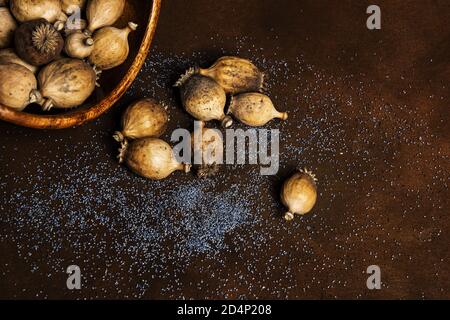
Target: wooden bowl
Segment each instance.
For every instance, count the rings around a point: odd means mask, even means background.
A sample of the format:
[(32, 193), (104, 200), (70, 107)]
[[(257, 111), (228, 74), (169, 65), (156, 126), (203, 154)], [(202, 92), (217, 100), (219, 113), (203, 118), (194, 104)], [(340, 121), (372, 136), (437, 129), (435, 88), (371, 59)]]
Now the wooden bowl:
[(18, 125), (32, 128), (43, 129), (62, 129), (81, 125), (98, 117), (110, 109), (123, 95), (135, 79), (143, 64), (147, 56), (155, 33), (161, 5), (161, 0), (146, 1), (138, 0), (128, 0), (124, 13), (115, 26), (124, 27), (130, 20), (140, 25), (137, 31), (130, 34), (129, 40), (130, 44), (130, 53), (126, 62), (119, 67), (103, 72), (99, 81), (101, 86), (96, 90), (86, 103), (75, 109), (68, 111), (56, 111), (56, 114), (46, 114), (42, 112), (34, 112), (34, 107), (29, 107), (25, 110), (31, 110), (30, 113), (26, 112), (19, 112), (0, 104), (0, 119)]

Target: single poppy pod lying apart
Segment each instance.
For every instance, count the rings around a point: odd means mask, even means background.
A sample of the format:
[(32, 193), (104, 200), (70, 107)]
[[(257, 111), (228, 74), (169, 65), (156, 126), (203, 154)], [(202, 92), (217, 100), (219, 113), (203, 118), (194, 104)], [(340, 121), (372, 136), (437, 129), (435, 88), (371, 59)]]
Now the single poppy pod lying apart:
[(165, 141), (155, 138), (144, 138), (132, 141), (133, 142), (124, 141), (120, 150), (119, 159), (119, 163), (126, 163), (127, 165), (132, 171), (141, 176), (153, 180), (161, 180), (166, 178), (175, 171), (183, 171), (189, 173), (192, 165), (179, 163), (175, 158), (172, 148)]
[(226, 103), (226, 93), (220, 85), (211, 78), (189, 72), (188, 71), (174, 86), (180, 88), (182, 104), (187, 112), (196, 119), (202, 121), (209, 121), (214, 120), (221, 121), (222, 127), (229, 127), (232, 123), (232, 119), (228, 116), (226, 116), (224, 111)]
[(263, 126), (273, 119), (278, 118), (284, 120), (288, 118), (287, 112), (280, 112), (276, 110), (271, 100), (268, 96), (258, 93), (245, 93), (233, 97), (228, 110), (228, 114), (232, 114), (236, 118), (243, 123), (247, 125), (256, 127), (259, 126)]
[(131, 104), (126, 110), (122, 117), (121, 123), (122, 125), (122, 131), (115, 132), (114, 139), (121, 143), (126, 139), (137, 139), (151, 137), (158, 137), (163, 134), (167, 127), (169, 119), (168, 113), (164, 107), (156, 101), (152, 99), (143, 99)]
[(282, 188), (281, 197), (282, 203), (288, 208), (288, 212), (285, 213), (284, 218), (289, 221), (293, 219), (295, 214), (300, 215), (304, 215), (310, 212), (316, 203), (317, 197), (317, 189), (316, 182), (317, 180), (314, 174), (306, 169), (304, 169), (296, 173), (285, 182)]
[(235, 95), (240, 93), (251, 92), (259, 92), (263, 90), (264, 84), (264, 74), (249, 60), (231, 56), (226, 56), (217, 60), (213, 66), (207, 69), (197, 68), (195, 72), (213, 79), (224, 89), (227, 94)]

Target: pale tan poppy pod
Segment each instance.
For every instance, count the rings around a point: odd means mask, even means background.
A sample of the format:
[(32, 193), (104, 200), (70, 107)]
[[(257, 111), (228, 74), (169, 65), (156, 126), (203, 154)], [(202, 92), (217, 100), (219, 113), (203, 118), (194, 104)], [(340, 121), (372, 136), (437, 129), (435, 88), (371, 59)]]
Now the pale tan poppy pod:
[(226, 94), (222, 87), (214, 80), (208, 77), (197, 74), (196, 75), (193, 69), (189, 69), (174, 86), (180, 87), (181, 97), (182, 104), (187, 112), (192, 116), (198, 120), (207, 122), (208, 121), (215, 120), (220, 121), (223, 127), (229, 127), (232, 123), (231, 117), (225, 115), (226, 98)]
[(124, 10), (125, 6), (125, 0), (90, 0), (87, 5), (86, 13), (89, 25), (88, 25), (87, 33), (92, 33), (96, 30), (104, 27), (113, 25), (119, 18), (122, 14)]
[(94, 69), (90, 65), (83, 61), (78, 59), (63, 58), (55, 61), (44, 67), (39, 73), (38, 78), (40, 92), (44, 100), (41, 102), (43, 110), (47, 111), (53, 108), (66, 109), (77, 107), (84, 103), (94, 91), (96, 85), (97, 75)]
[(77, 30), (72, 32), (66, 37), (64, 49), (65, 53), (70, 57), (80, 59), (84, 59), (90, 56), (94, 49), (94, 40), (89, 36), (79, 30)]
[(223, 88), (227, 94), (235, 95), (240, 93), (251, 92), (258, 92), (263, 90), (264, 84), (264, 73), (262, 72), (249, 60), (231, 56), (226, 56), (217, 60), (212, 67), (206, 69), (198, 68), (197, 72), (202, 75), (210, 77), (216, 81)]
[(289, 221), (293, 219), (295, 214), (300, 215), (304, 215), (310, 212), (316, 204), (317, 198), (316, 176), (306, 169), (304, 169), (296, 173), (285, 182), (282, 188), (281, 197), (282, 203), (288, 208), (288, 212), (285, 213), (284, 218)]
[(33, 0), (10, 0), (10, 7), (11, 11), (15, 17), (19, 22), (25, 22), (42, 18), (55, 25), (56, 30), (62, 30), (68, 18), (67, 17), (62, 10), (60, 0), (43, 0), (39, 1)]
[(34, 74), (27, 68), (21, 65), (12, 63), (13, 64), (0, 64), (0, 103), (17, 111), (22, 111), (28, 105), (32, 103), (39, 102), (41, 98), (39, 93), (37, 90), (37, 82)]
[(269, 97), (260, 93), (245, 93), (232, 97), (228, 111), (228, 114), (232, 114), (238, 120), (247, 125), (255, 127), (263, 126), (273, 119), (278, 118), (284, 120), (288, 118), (287, 112), (280, 112), (276, 110), (273, 103)]
[(191, 166), (192, 165), (179, 163), (175, 158), (172, 148), (163, 140), (155, 138), (142, 138), (144, 139), (135, 140), (131, 142), (125, 141), (122, 144), (118, 158), (120, 163), (126, 163), (127, 165), (132, 171), (141, 176), (153, 180), (161, 180), (166, 178), (174, 172), (177, 171), (182, 171), (186, 173), (190, 172)]
[(121, 122), (122, 127), (122, 131), (115, 133), (114, 137), (119, 143), (127, 139), (135, 139), (151, 137), (160, 137), (166, 130), (169, 120), (169, 116), (164, 106), (153, 99), (142, 99), (130, 105), (123, 114)]
[(61, 7), (63, 11), (64, 12), (69, 15), (72, 15), (77, 10), (79, 10), (84, 9), (84, 8), (86, 4), (87, 0), (60, 0), (61, 2)]
[(9, 48), (8, 49), (4, 49), (0, 50), (0, 64), (16, 64), (24, 66), (34, 74), (36, 74), (38, 70), (38, 68), (26, 62), (17, 55), (13, 49)]
[(17, 28), (17, 24), (11, 13), (9, 9), (5, 7), (0, 7), (0, 49), (6, 48), (10, 47), (13, 43), (14, 39), (14, 32)]
[(95, 33), (93, 38), (94, 42), (94, 47), (92, 52), (89, 57), (89, 62), (101, 70), (108, 70), (116, 67), (125, 62), (129, 54), (129, 48), (128, 37), (131, 32), (137, 29), (138, 25), (132, 22), (129, 22), (127, 27), (120, 29), (113, 27), (105, 27), (99, 30)]

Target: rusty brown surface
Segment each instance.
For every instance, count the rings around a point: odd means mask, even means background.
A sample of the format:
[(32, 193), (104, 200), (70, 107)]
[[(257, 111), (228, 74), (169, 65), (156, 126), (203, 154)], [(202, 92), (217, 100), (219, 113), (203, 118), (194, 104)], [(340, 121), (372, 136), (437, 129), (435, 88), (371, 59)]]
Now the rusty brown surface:
[[(373, 1), (249, 1), (168, 0), (164, 2), (154, 45), (139, 79), (117, 107), (99, 120), (80, 128), (54, 132), (29, 130), (0, 122), (1, 174), (0, 298), (7, 298), (260, 298), (292, 299), (313, 298), (326, 299), (341, 298), (450, 298), (449, 245), (449, 148), (450, 4), (447, 0), (423, 1), (376, 1), (382, 10), (382, 30), (370, 32), (366, 27), (366, 9)], [(269, 75), (269, 93), (278, 107), (287, 110), (292, 117), (285, 123), (273, 122), (269, 127), (281, 129), (281, 162), (278, 177), (250, 179), (258, 170), (227, 166), (213, 183), (218, 189), (213, 191), (218, 198), (233, 185), (240, 190), (254, 187), (246, 201), (255, 206), (260, 222), (231, 230), (224, 239), (232, 248), (217, 250), (215, 256), (184, 254), (182, 263), (170, 249), (177, 239), (169, 239), (161, 255), (165, 261), (114, 250), (109, 244), (117, 242), (117, 234), (131, 233), (136, 213), (130, 214), (129, 230), (108, 230), (107, 224), (83, 234), (72, 234), (67, 226), (55, 224), (63, 233), (38, 225), (52, 222), (48, 214), (67, 222), (80, 208), (84, 209), (79, 188), (69, 204), (71, 215), (58, 209), (62, 206), (44, 192), (35, 205), (52, 204), (30, 223), (13, 217), (22, 208), (12, 193), (22, 189), (31, 198), (34, 191), (52, 190), (51, 184), (76, 185), (77, 181), (66, 181), (65, 177), (82, 169), (77, 160), (94, 172), (99, 161), (111, 172), (117, 170), (126, 180), (113, 191), (125, 196), (124, 208), (137, 200), (129, 192), (131, 183), (162, 199), (174, 186), (192, 185), (193, 176), (174, 175), (169, 182), (153, 185), (118, 167), (114, 158), (116, 146), (110, 136), (118, 126), (120, 114), (128, 102), (143, 96), (154, 96), (170, 104), (172, 129), (179, 127), (191, 128), (193, 122), (181, 109), (170, 85), (188, 64), (208, 65), (223, 54), (238, 54), (255, 60)], [(281, 219), (283, 209), (278, 198), (282, 179), (298, 166), (309, 166), (319, 177), (319, 201), (313, 212), (288, 224)], [(78, 263), (83, 270), (83, 290), (76, 292), (66, 290), (64, 266)], [(383, 290), (371, 291), (366, 288), (366, 270), (369, 265), (379, 265), (382, 271)], [(106, 198), (88, 207), (94, 212), (106, 212), (112, 220), (120, 213), (108, 209)], [(264, 244), (254, 245), (259, 233)], [(243, 243), (236, 244), (233, 240), (242, 237)]]

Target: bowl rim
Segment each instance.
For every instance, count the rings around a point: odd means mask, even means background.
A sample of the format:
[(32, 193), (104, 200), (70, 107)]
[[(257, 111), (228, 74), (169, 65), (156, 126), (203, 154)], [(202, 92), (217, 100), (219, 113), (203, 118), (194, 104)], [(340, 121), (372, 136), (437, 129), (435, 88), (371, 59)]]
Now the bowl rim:
[(145, 61), (155, 34), (161, 6), (161, 0), (153, 0), (147, 27), (138, 52), (132, 64), (123, 78), (115, 88), (104, 98), (99, 102), (88, 108), (66, 113), (55, 115), (39, 115), (16, 111), (10, 108), (0, 104), (0, 119), (20, 126), (38, 129), (65, 129), (80, 126), (99, 117), (112, 108), (125, 93), (137, 76)]

